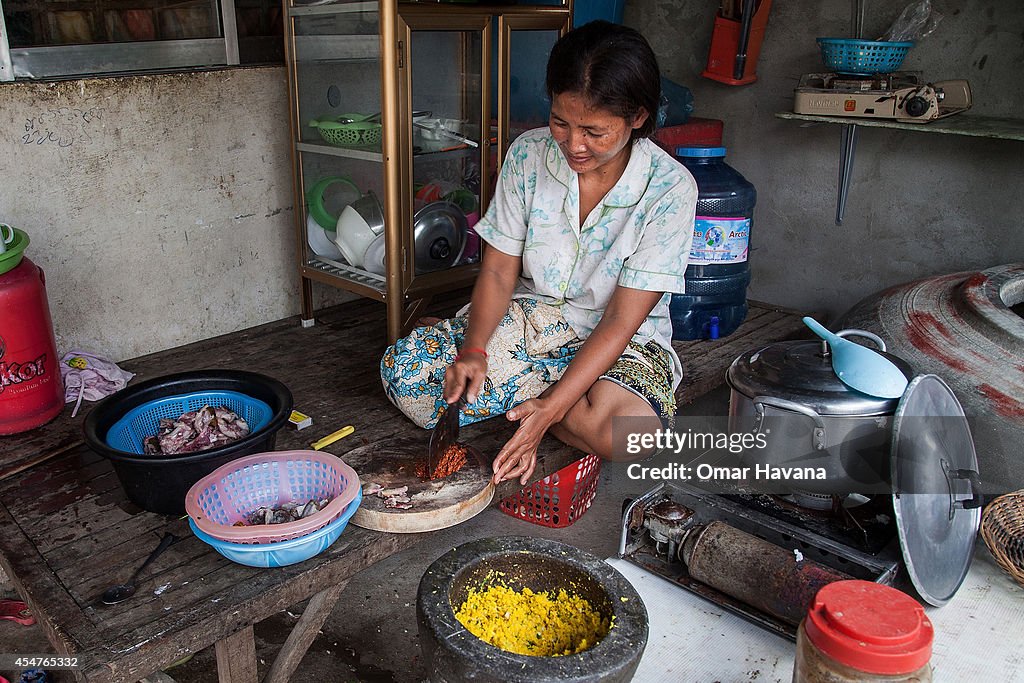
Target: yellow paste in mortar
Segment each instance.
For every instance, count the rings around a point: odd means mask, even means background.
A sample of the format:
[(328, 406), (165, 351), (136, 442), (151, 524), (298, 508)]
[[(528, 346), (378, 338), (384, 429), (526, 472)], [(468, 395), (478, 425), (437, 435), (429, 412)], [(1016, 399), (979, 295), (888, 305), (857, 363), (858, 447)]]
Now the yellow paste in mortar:
[(611, 624), (584, 599), (560, 589), (555, 597), (547, 592), (536, 593), (525, 587), (520, 593), (501, 585), (492, 585), (484, 589), (470, 589), (466, 602), (456, 611), (456, 617), (470, 633), (495, 646), (513, 653), (536, 656), (559, 656), (579, 653), (593, 646), (608, 633)]

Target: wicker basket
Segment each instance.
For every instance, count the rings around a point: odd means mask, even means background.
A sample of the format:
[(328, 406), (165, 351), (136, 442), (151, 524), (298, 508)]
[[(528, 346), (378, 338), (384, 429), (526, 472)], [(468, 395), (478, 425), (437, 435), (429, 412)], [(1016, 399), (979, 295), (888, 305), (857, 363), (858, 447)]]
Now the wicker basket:
[(1024, 489), (995, 498), (984, 510), (981, 525), (981, 534), (988, 548), (1000, 566), (1019, 584), (1024, 587)]

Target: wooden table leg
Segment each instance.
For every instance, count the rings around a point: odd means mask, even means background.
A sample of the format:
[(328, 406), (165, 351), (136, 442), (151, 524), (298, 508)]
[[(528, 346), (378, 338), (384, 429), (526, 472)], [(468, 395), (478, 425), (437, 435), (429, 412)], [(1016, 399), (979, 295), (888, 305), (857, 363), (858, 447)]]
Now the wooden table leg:
[(253, 626), (249, 625), (228, 637), (216, 642), (215, 647), (219, 683), (258, 683), (258, 677)]
[(298, 620), (264, 678), (263, 683), (287, 683), (293, 674), (344, 590), (347, 581), (343, 581), (314, 595), (309, 601), (302, 615)]

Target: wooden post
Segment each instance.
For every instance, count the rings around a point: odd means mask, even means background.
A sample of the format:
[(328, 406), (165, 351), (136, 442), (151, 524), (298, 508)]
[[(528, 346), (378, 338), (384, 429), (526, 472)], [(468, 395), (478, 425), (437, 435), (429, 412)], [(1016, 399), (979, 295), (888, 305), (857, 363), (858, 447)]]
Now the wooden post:
[(316, 594), (310, 599), (301, 617), (295, 625), (274, 661), (263, 683), (287, 683), (296, 669), (338, 600), (348, 581), (346, 580)]
[(215, 647), (219, 683), (258, 683), (258, 676), (253, 626), (250, 625), (217, 642)]

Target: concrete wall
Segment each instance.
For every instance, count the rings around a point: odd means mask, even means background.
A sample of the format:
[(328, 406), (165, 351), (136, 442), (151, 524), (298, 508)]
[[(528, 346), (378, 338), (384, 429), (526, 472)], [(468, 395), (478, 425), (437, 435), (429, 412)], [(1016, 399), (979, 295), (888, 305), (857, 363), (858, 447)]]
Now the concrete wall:
[[(860, 127), (845, 219), (841, 227), (834, 225), (841, 126), (807, 125), (775, 118), (775, 113), (792, 110), (792, 91), (800, 74), (823, 70), (816, 36), (850, 36), (851, 3), (847, 0), (776, 1), (772, 8), (754, 85), (732, 87), (699, 77), (706, 64), (716, 4), (700, 0), (628, 0), (623, 21), (646, 35), (654, 47), (666, 76), (694, 91), (695, 116), (722, 119), (729, 163), (746, 176), (759, 190), (753, 238), (751, 298), (834, 316), (878, 289), (918, 277), (1024, 260), (1024, 181), (1024, 142)], [(945, 15), (936, 31), (911, 49), (903, 68), (921, 70), (931, 81), (966, 77), (972, 85), (975, 115), (1024, 117), (1024, 4), (1017, 0), (933, 0), (933, 7)], [(866, 2), (865, 29), (869, 37), (881, 35), (908, 2)]]
[(282, 67), (199, 73), (81, 80), (55, 83), (17, 83), (0, 85), (0, 155), (3, 180), (0, 195), (0, 220), (28, 231), (32, 241), (26, 254), (45, 271), (51, 312), (60, 353), (77, 347), (120, 360), (289, 316), (298, 311), (285, 75)]

